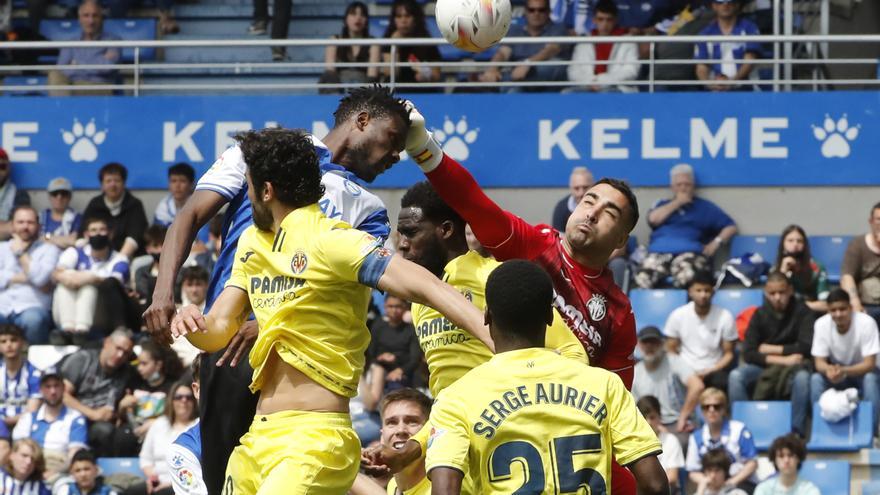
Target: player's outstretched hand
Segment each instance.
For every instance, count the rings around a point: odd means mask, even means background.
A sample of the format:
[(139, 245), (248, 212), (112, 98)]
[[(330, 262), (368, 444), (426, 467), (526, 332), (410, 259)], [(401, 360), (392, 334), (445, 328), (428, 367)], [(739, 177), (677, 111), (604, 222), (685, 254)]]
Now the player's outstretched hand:
[(416, 441), (412, 440), (407, 442), (399, 450), (389, 446), (381, 444), (362, 450), (362, 468), (379, 474), (384, 473), (396, 474), (412, 463), (418, 460), (421, 456), (421, 448)]
[(207, 332), (207, 326), (204, 316), (199, 308), (194, 305), (188, 305), (181, 308), (172, 320), (171, 327), (171, 333), (174, 338), (181, 337), (191, 333), (202, 332)]
[(224, 353), (215, 365), (220, 367), (229, 362), (230, 367), (235, 367), (243, 356), (247, 354), (258, 336), (259, 328), (256, 320), (250, 320), (245, 322), (233, 337)]
[(169, 345), (174, 341), (170, 332), (170, 324), (175, 314), (176, 308), (172, 297), (164, 298), (154, 296), (151, 304), (143, 314), (143, 318), (148, 332), (157, 343), (164, 345)]

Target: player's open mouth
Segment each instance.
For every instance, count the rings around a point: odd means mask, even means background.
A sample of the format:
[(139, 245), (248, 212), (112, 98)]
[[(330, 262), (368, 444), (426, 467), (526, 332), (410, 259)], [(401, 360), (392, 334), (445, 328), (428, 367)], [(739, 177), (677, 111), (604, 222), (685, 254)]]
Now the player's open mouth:
[(397, 441), (392, 443), (392, 447), (397, 450), (401, 449), (406, 445), (407, 441), (408, 440), (403, 440), (401, 441)]

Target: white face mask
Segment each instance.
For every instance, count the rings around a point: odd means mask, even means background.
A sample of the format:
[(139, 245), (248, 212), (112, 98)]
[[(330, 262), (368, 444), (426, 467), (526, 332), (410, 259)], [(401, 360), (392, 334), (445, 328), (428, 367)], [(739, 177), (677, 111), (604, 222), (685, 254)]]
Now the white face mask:
[(147, 381), (151, 383), (156, 382), (162, 379), (162, 374), (158, 370), (154, 372), (147, 378)]

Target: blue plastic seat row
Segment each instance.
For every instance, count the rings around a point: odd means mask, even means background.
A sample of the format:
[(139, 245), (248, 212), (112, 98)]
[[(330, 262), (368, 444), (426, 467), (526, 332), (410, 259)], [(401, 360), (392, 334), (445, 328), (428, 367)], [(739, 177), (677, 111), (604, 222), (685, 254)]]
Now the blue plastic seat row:
[[(813, 258), (824, 264), (831, 282), (839, 282), (843, 257), (852, 236), (809, 236), (811, 253)], [(772, 264), (776, 259), (780, 235), (764, 235), (758, 236), (738, 235), (732, 239), (730, 253), (733, 258), (749, 253), (759, 253), (765, 261)]]
[[(157, 20), (153, 18), (131, 18), (127, 19), (105, 19), (104, 24), (104, 31), (115, 34), (124, 40), (154, 40), (157, 36)], [(48, 39), (54, 41), (69, 41), (78, 40), (81, 35), (81, 29), (77, 20), (59, 19), (44, 19), (40, 25), (40, 33)], [(139, 60), (145, 61), (154, 60), (156, 56), (156, 50), (152, 48), (140, 48)], [(122, 62), (133, 62), (135, 50), (131, 48), (124, 48), (122, 52)], [(41, 62), (55, 62), (47, 59)]]

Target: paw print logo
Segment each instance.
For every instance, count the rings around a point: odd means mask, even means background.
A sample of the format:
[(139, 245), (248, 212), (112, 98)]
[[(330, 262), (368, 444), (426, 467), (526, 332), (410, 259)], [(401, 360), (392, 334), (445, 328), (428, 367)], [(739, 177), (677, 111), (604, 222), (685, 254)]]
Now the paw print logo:
[(466, 117), (462, 116), (456, 124), (446, 116), (444, 122), (443, 129), (433, 129), (434, 137), (438, 142), (445, 153), (457, 161), (464, 161), (470, 156), (469, 145), (475, 142), (478, 135), (479, 129), (469, 129)]
[(822, 155), (826, 158), (845, 158), (849, 156), (851, 152), (851, 147), (850, 143), (858, 137), (860, 129), (859, 125), (851, 126), (845, 113), (836, 123), (830, 116), (826, 114), (822, 127), (812, 125), (814, 137), (822, 143), (821, 150)]
[(106, 129), (98, 131), (93, 118), (84, 126), (75, 118), (72, 128), (68, 131), (61, 128), (62, 138), (65, 144), (71, 146), (69, 154), (71, 160), (75, 162), (92, 162), (96, 160), (98, 156), (98, 147), (105, 141), (107, 133)]

